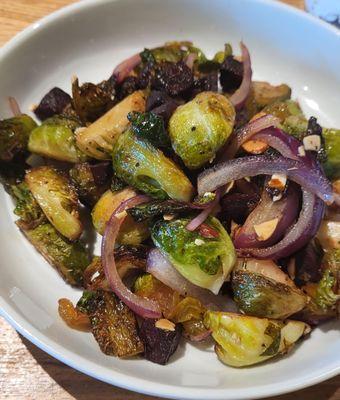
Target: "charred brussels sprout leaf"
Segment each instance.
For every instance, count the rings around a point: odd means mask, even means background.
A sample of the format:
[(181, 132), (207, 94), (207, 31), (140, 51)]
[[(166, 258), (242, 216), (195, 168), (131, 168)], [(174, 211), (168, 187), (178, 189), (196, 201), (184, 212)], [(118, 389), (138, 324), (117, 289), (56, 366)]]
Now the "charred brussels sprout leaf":
[(262, 111), (267, 114), (271, 114), (276, 117), (280, 119), (280, 122), (284, 124), (286, 118), (293, 116), (301, 116), (302, 112), (300, 107), (298, 103), (292, 100), (287, 100), (285, 101), (277, 101), (268, 105), (268, 106), (264, 107)]
[(31, 243), (43, 256), (50, 264), (54, 266), (65, 280), (72, 285), (81, 285), (83, 281), (83, 272), (89, 263), (89, 258), (87, 252), (82, 244), (78, 242), (70, 242), (58, 233), (56, 229), (50, 224), (46, 222), (39, 225), (33, 229), (27, 229), (25, 224), (22, 224), (20, 220), (17, 224)]
[(86, 313), (82, 312), (78, 307), (74, 307), (71, 301), (65, 298), (63, 298), (58, 300), (58, 312), (60, 316), (63, 320), (70, 328), (82, 331), (90, 331), (90, 322), (89, 318)]
[(206, 288), (215, 293), (217, 293), (228, 276), (235, 262), (236, 258), (234, 247), (230, 238), (219, 221), (215, 218), (209, 218), (206, 224), (208, 228), (217, 233), (216, 237), (207, 238), (202, 236), (198, 231), (191, 232), (186, 229), (186, 226), (190, 220), (185, 218), (169, 221), (159, 221), (152, 227), (152, 238), (154, 243), (171, 262), (178, 271), (187, 279), (198, 286)]
[(111, 182), (110, 189), (112, 192), (118, 191), (123, 189), (128, 186), (127, 185), (127, 184), (116, 175), (115, 171), (113, 171), (112, 178)]
[[(109, 220), (114, 210), (124, 201), (136, 195), (136, 192), (130, 188), (126, 188), (116, 192), (106, 191), (100, 198), (94, 207), (92, 213), (92, 222), (97, 232), (103, 235), (105, 230), (106, 224)], [(135, 222), (132, 217), (128, 215), (123, 223), (117, 238), (117, 243), (135, 245), (139, 244), (149, 236), (149, 232), (146, 224)]]
[(28, 187), (26, 183), (24, 182), (19, 184), (11, 187), (11, 193), (15, 201), (16, 205), (14, 212), (16, 215), (20, 217), (20, 222), (28, 228), (32, 228), (38, 224), (44, 219), (44, 215), (42, 209), (36, 201)]
[(134, 187), (156, 198), (162, 199), (171, 198), (182, 201), (190, 201), (193, 194), (193, 188), (189, 180), (174, 162), (165, 156), (161, 151), (157, 149), (150, 143), (137, 138), (131, 130), (128, 130), (119, 137), (114, 147), (113, 154), (113, 167), (118, 177)]
[(143, 352), (143, 344), (137, 333), (137, 324), (135, 316), (129, 308), (111, 292), (102, 291), (98, 291), (90, 294), (85, 294), (80, 301), (77, 306), (86, 311), (90, 319), (93, 334), (101, 350), (104, 354), (119, 357), (130, 357)]
[(86, 155), (77, 148), (74, 133), (75, 130), (80, 127), (79, 121), (75, 118), (62, 116), (56, 116), (45, 120), (39, 127), (38, 127), (33, 130), (29, 138), (28, 147), (29, 151), (40, 155), (46, 157), (58, 160), (74, 163), (86, 160)]
[[(295, 287), (292, 281), (287, 278), (286, 282), (278, 281), (272, 276), (266, 275), (266, 269), (267, 265), (263, 264), (263, 272), (259, 269), (253, 271), (251, 267), (247, 269), (247, 261), (245, 261), (241, 267), (236, 269), (233, 274), (232, 283), (234, 299), (241, 311), (248, 315), (252, 315), (260, 317), (266, 317), (276, 319), (285, 319), (291, 315), (303, 309), (307, 302), (307, 298), (302, 291)], [(279, 268), (272, 264), (271, 269)], [(279, 275), (283, 272), (278, 271)]]
[(0, 121), (0, 161), (4, 161), (7, 162), (12, 161), (15, 156), (21, 154), (26, 153), (29, 136), (31, 132), (37, 125), (33, 119), (27, 115), (23, 114), (12, 118), (6, 119)]
[(82, 225), (79, 217), (78, 208), (78, 198), (76, 192), (70, 184), (69, 180), (51, 167), (45, 166), (34, 168), (26, 173), (25, 181), (33, 196), (43, 211), (47, 218), (56, 229), (63, 235), (70, 240), (75, 240), (80, 237), (82, 230)]
[(235, 110), (233, 106), (227, 98), (220, 94), (212, 92), (202, 92), (191, 101), (177, 108), (169, 122), (169, 131), (170, 137), (174, 151), (180, 156), (186, 166), (191, 169), (196, 169), (213, 160), (217, 152), (224, 144), (232, 132), (235, 120)]
[(168, 321), (164, 320), (144, 319), (141, 325), (139, 334), (144, 344), (144, 356), (146, 359), (158, 364), (165, 365), (176, 350), (178, 346), (181, 336), (181, 329), (180, 325), (172, 325), (174, 326), (171, 330), (167, 329), (159, 328), (157, 326), (161, 326), (161, 321)]
[(144, 112), (146, 99), (143, 91), (136, 91), (117, 104), (110, 110), (100, 118), (89, 126), (77, 132), (77, 145), (84, 153), (95, 159), (110, 159), (113, 146), (121, 134), (125, 131), (129, 124), (127, 117), (128, 113), (133, 111)]
[(41, 120), (44, 120), (53, 116), (54, 115), (63, 113), (65, 109), (71, 105), (71, 98), (68, 94), (58, 87), (55, 87), (49, 91), (42, 99), (39, 104), (34, 111), (35, 115)]
[(171, 215), (186, 212), (188, 212), (192, 210), (188, 204), (178, 202), (171, 200), (157, 200), (139, 205), (128, 209), (127, 213), (133, 217), (136, 222), (148, 221), (162, 216), (163, 215)]
[(207, 328), (212, 330), (212, 335), (216, 343), (215, 350), (219, 359), (224, 363), (233, 367), (241, 367), (255, 364), (264, 361), (277, 355), (286, 353), (304, 334), (308, 333), (310, 329), (308, 325), (299, 321), (288, 321), (283, 322), (267, 319), (229, 313), (208, 311), (205, 315), (204, 323)]
[(295, 255), (295, 279), (294, 279), (298, 286), (302, 286), (303, 285), (311, 282), (316, 283), (321, 279), (321, 264), (324, 252), (320, 244), (316, 238), (310, 242), (302, 249), (298, 251)]
[(101, 196), (108, 188), (110, 183), (109, 181), (111, 173), (110, 169), (111, 165), (107, 162), (102, 162), (97, 164), (81, 163), (75, 165), (69, 172), (71, 180), (77, 191), (80, 201), (90, 206), (92, 206), (98, 201)]
[(165, 129), (163, 119), (159, 116), (151, 112), (145, 113), (133, 112), (128, 114), (128, 119), (131, 123), (133, 132), (135, 133), (138, 138), (147, 140), (156, 147), (169, 147), (170, 143), (169, 137)]
[(75, 79), (72, 84), (73, 105), (76, 111), (83, 123), (95, 121), (114, 105), (115, 97), (115, 78), (112, 77), (108, 80), (97, 84), (89, 83), (85, 83), (80, 86), (78, 79)]

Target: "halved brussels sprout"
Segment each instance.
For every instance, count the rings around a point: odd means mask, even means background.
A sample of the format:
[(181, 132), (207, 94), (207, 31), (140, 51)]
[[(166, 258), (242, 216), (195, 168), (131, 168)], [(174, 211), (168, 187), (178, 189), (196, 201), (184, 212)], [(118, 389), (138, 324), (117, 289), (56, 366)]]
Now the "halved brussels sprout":
[(327, 161), (325, 166), (327, 173), (333, 177), (340, 177), (340, 129), (335, 129), (323, 128), (322, 135), (325, 141), (325, 148), (327, 156)]
[(284, 319), (304, 308), (307, 302), (307, 296), (299, 289), (295, 285), (279, 268), (273, 261), (267, 260), (261, 260), (246, 259), (240, 260), (233, 273), (232, 280), (234, 299), (241, 311), (248, 315), (252, 315), (260, 317), (266, 317), (276, 319)]
[(178, 220), (166, 221), (160, 220), (152, 227), (152, 238), (154, 243), (184, 277), (196, 285), (208, 289), (217, 294), (225, 280), (227, 279), (236, 260), (235, 249), (229, 236), (219, 221), (215, 218), (210, 218), (205, 222), (205, 226), (216, 234), (206, 237), (202, 236), (198, 231), (191, 232), (185, 228), (190, 219), (183, 218)]
[(33, 229), (28, 229), (26, 225), (22, 221), (18, 221), (17, 224), (27, 238), (36, 249), (52, 266), (54, 266), (65, 280), (72, 285), (81, 285), (83, 282), (83, 273), (90, 261), (88, 254), (84, 246), (78, 242), (70, 242), (57, 232), (57, 231), (50, 223), (46, 222), (42, 223)]
[[(97, 232), (103, 235), (105, 230), (106, 224), (109, 220), (113, 212), (123, 201), (135, 196), (136, 192), (130, 188), (126, 188), (116, 192), (107, 191), (103, 194), (94, 207), (92, 213), (92, 222)], [(117, 243), (122, 244), (128, 244), (135, 245), (139, 244), (149, 236), (149, 231), (147, 225), (144, 223), (135, 222), (133, 218), (128, 215), (125, 220), (121, 228), (117, 238)]]
[(110, 159), (113, 146), (122, 132), (124, 132), (129, 124), (127, 117), (128, 113), (133, 111), (144, 112), (145, 110), (146, 99), (143, 91), (135, 91), (111, 109), (105, 114), (89, 126), (78, 131), (76, 139), (78, 147), (86, 154), (97, 159)]
[(310, 331), (310, 327), (304, 322), (288, 320), (284, 322), (270, 319), (253, 317), (231, 313), (223, 312), (208, 311), (205, 315), (204, 322), (206, 328), (212, 330), (212, 335), (216, 343), (215, 350), (220, 361), (232, 367), (242, 367), (251, 365), (262, 362), (280, 354), (288, 352), (295, 343), (304, 335)]
[(170, 137), (174, 151), (180, 156), (186, 166), (191, 169), (199, 168), (214, 158), (217, 152), (224, 144), (230, 135), (233, 129), (235, 120), (235, 109), (229, 100), (223, 95), (213, 92), (202, 92), (189, 102), (177, 108), (169, 121), (169, 131)]
[(37, 125), (35, 121), (27, 115), (23, 114), (21, 115), (0, 121), (0, 160), (8, 162), (12, 160), (15, 155), (24, 153), (27, 149), (27, 145), (30, 133)]
[(303, 115), (301, 109), (299, 105), (296, 101), (291, 100), (288, 100), (284, 101), (277, 101), (266, 106), (262, 111), (266, 114), (271, 114), (278, 118), (279, 118), (281, 123), (284, 123), (285, 119), (291, 116), (296, 116)]
[(83, 230), (78, 211), (78, 198), (74, 189), (70, 184), (69, 180), (54, 169), (54, 168), (47, 166), (43, 166), (32, 169), (26, 173), (25, 180), (33, 196), (43, 211), (47, 218), (56, 229), (64, 236), (70, 240), (75, 240), (79, 238)]
[(126, 130), (118, 139), (114, 147), (113, 154), (113, 167), (117, 176), (132, 186), (156, 198), (163, 199), (170, 197), (176, 200), (185, 201), (190, 201), (193, 195), (194, 190), (192, 185), (188, 179), (176, 164), (148, 142), (137, 138), (131, 130)]
[(29, 151), (53, 159), (74, 163), (86, 160), (86, 155), (77, 148), (75, 141), (74, 130), (80, 127), (79, 121), (73, 118), (62, 116), (56, 116), (45, 120), (40, 126), (39, 126), (32, 131), (29, 139), (28, 146)]

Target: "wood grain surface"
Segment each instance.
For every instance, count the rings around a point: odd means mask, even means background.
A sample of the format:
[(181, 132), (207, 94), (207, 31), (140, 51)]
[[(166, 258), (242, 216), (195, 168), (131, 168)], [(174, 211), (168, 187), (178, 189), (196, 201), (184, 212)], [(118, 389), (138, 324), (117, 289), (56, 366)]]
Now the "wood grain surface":
[[(83, 400), (157, 400), (158, 398), (137, 394), (108, 385), (93, 379), (68, 367), (42, 351), (18, 334), (7, 322), (0, 318), (0, 400), (68, 400), (72, 399)], [(0, 0), (0, 46), (29, 24), (63, 6), (72, 3), (72, 0)], [(340, 400), (340, 377), (336, 377), (316, 386), (290, 394), (276, 397), (270, 400)], [(285, 2), (303, 9), (303, 0), (285, 0)]]

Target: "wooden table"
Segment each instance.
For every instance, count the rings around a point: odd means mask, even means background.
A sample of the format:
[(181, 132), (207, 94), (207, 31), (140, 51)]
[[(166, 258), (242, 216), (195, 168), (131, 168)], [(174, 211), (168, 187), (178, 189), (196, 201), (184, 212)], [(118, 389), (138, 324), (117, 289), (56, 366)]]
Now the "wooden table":
[[(21, 336), (6, 322), (0, 317), (0, 400), (67, 400), (74, 399), (81, 400), (104, 399), (117, 400), (157, 400), (153, 397), (140, 395), (105, 384), (84, 375), (64, 365), (39, 349)], [(65, 5), (74, 2), (71, 0), (0, 0), (0, 47), (15, 34), (37, 19)], [(340, 376), (316, 386), (294, 393), (273, 398), (270, 400), (340, 400)], [(288, 3), (303, 8), (303, 0), (284, 0)]]

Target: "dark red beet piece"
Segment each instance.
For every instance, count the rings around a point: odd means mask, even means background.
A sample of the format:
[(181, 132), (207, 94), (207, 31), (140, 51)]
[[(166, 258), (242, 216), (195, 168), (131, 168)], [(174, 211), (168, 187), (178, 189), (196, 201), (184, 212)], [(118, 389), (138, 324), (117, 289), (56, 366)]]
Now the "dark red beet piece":
[(57, 114), (61, 114), (66, 107), (71, 104), (71, 99), (70, 95), (65, 92), (61, 89), (57, 87), (52, 88), (42, 99), (39, 105), (34, 111), (35, 115), (41, 120), (44, 120)]
[(232, 90), (236, 90), (241, 84), (243, 76), (243, 64), (237, 60), (232, 56), (228, 56), (223, 62), (220, 68), (220, 81), (223, 91), (227, 92)]
[(217, 92), (218, 90), (218, 76), (217, 71), (214, 71), (194, 81), (193, 89), (192, 93), (192, 97), (196, 96), (199, 93), (205, 91), (210, 91)]
[(158, 89), (164, 89), (168, 94), (172, 96), (176, 96), (181, 93), (185, 92), (191, 88), (193, 84), (193, 74), (191, 70), (184, 62), (181, 61), (176, 63), (166, 62), (159, 64), (156, 68), (155, 72), (155, 76), (152, 83), (153, 88)]
[(133, 76), (129, 76), (119, 85), (117, 89), (117, 93), (119, 100), (123, 99), (134, 92), (135, 91), (139, 89), (139, 82), (138, 78)]
[(157, 320), (153, 319), (144, 319), (140, 327), (139, 334), (140, 339), (144, 342), (144, 357), (149, 360), (153, 362), (158, 364), (165, 365), (168, 361), (171, 356), (176, 350), (178, 346), (181, 336), (181, 326), (177, 324), (174, 331), (166, 330), (157, 328), (155, 324)]

